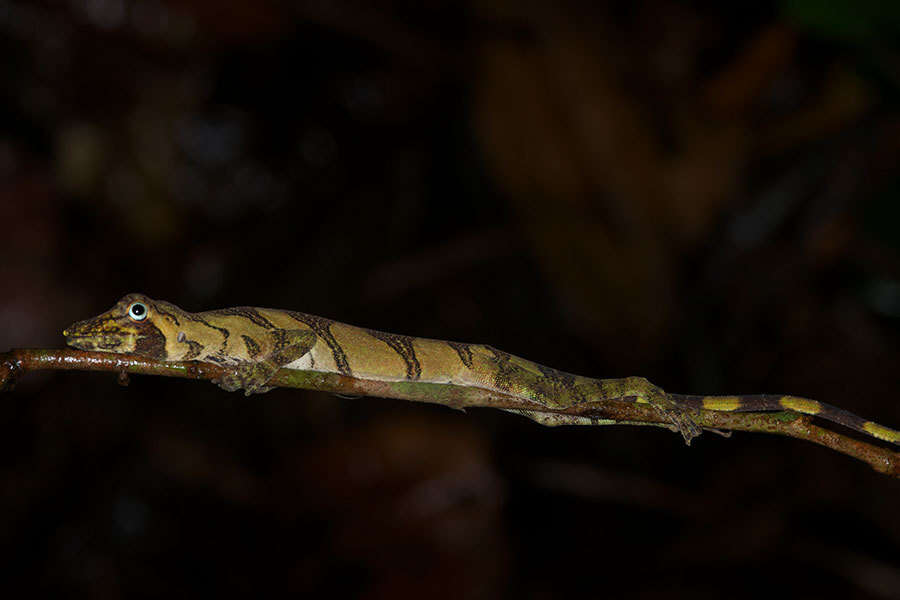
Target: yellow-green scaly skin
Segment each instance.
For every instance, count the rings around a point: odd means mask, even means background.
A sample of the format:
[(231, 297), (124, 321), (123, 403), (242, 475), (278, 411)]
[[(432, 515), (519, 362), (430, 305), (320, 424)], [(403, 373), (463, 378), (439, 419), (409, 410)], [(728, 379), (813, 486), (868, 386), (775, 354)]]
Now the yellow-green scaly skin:
[[(527, 399), (551, 408), (566, 408), (589, 402), (625, 400), (650, 404), (660, 410), (688, 440), (701, 432), (689, 415), (696, 410), (739, 411), (785, 410), (824, 417), (885, 441), (900, 443), (900, 433), (823, 403), (789, 396), (681, 396), (668, 394), (641, 377), (599, 380), (562, 372), (483, 345), (427, 339), (370, 330), (303, 313), (276, 309), (241, 307), (191, 313), (167, 302), (154, 300), (140, 294), (128, 294), (106, 313), (72, 325), (63, 332), (69, 345), (80, 349), (136, 354), (159, 360), (175, 361), (198, 360), (231, 368), (228, 376), (215, 383), (228, 390), (244, 389), (246, 394), (268, 392), (267, 381), (279, 368), (334, 373), (363, 380), (406, 381), (475, 387)], [(136, 318), (130, 311), (137, 303), (147, 310)]]

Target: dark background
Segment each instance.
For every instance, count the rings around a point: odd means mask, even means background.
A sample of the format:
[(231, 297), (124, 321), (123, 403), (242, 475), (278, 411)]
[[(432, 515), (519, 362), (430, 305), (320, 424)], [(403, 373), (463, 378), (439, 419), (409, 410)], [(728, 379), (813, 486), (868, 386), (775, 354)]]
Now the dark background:
[[(670, 391), (689, 393), (785, 392), (826, 401), (894, 427), (900, 425), (900, 3), (850, 0), (762, 2), (413, 1), (0, 0), (0, 348), (60, 346), (63, 326), (105, 310), (126, 292), (139, 291), (195, 311), (238, 304), (289, 308), (397, 333), (483, 343), (568, 371), (599, 377), (643, 375)], [(300, 593), (369, 598), (750, 597), (775, 593), (823, 597), (900, 598), (900, 485), (861, 463), (809, 443), (759, 434), (705, 435), (687, 449), (678, 435), (656, 428), (543, 428), (517, 416), (481, 409), (464, 414), (435, 406), (284, 390), (249, 398), (197, 382), (137, 376), (124, 388), (108, 373), (31, 374), (0, 401), (0, 582), (4, 589), (99, 598)]]

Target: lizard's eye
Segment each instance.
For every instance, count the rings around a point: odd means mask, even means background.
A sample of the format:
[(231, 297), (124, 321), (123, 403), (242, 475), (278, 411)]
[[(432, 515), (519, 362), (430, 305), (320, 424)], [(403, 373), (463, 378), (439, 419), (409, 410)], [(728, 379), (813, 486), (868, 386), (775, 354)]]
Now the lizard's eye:
[(148, 312), (146, 305), (140, 302), (134, 302), (129, 306), (128, 311), (128, 315), (132, 320), (137, 321), (141, 321), (147, 318)]

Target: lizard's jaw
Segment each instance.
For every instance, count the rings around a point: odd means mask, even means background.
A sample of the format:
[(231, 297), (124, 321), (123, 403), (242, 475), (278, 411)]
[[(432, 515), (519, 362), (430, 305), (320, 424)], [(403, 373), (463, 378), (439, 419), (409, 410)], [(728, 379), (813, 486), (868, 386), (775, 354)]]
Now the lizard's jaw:
[(111, 352), (124, 352), (125, 341), (121, 336), (111, 335), (82, 335), (72, 334), (65, 330), (63, 333), (66, 339), (66, 344), (72, 347), (83, 350), (93, 351), (97, 350)]
[(95, 318), (77, 322), (69, 326), (62, 332), (67, 344), (72, 347), (83, 350), (123, 353), (131, 351), (134, 346), (134, 333), (123, 327), (114, 320), (106, 318)]

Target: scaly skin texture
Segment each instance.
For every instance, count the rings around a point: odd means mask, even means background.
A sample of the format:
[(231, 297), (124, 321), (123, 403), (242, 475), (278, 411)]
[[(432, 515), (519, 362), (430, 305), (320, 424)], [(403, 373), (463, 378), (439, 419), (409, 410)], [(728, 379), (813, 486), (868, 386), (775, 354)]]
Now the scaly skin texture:
[(822, 417), (873, 437), (896, 444), (900, 443), (900, 433), (824, 403), (790, 396), (687, 396), (668, 394), (642, 377), (599, 380), (562, 372), (483, 345), (427, 339), (370, 330), (303, 313), (274, 309), (241, 307), (191, 313), (167, 302), (154, 300), (140, 294), (128, 294), (102, 315), (73, 324), (63, 332), (69, 345), (79, 349), (134, 354), (165, 361), (202, 361), (229, 367), (229, 374), (215, 382), (228, 391), (243, 389), (246, 395), (268, 391), (267, 382), (279, 368), (339, 374), (357, 379), (390, 382), (408, 381), (473, 387), (513, 395), (544, 407), (560, 409), (619, 401), (646, 403), (658, 410), (689, 441), (701, 432), (691, 415), (700, 410), (736, 412), (788, 411)]

